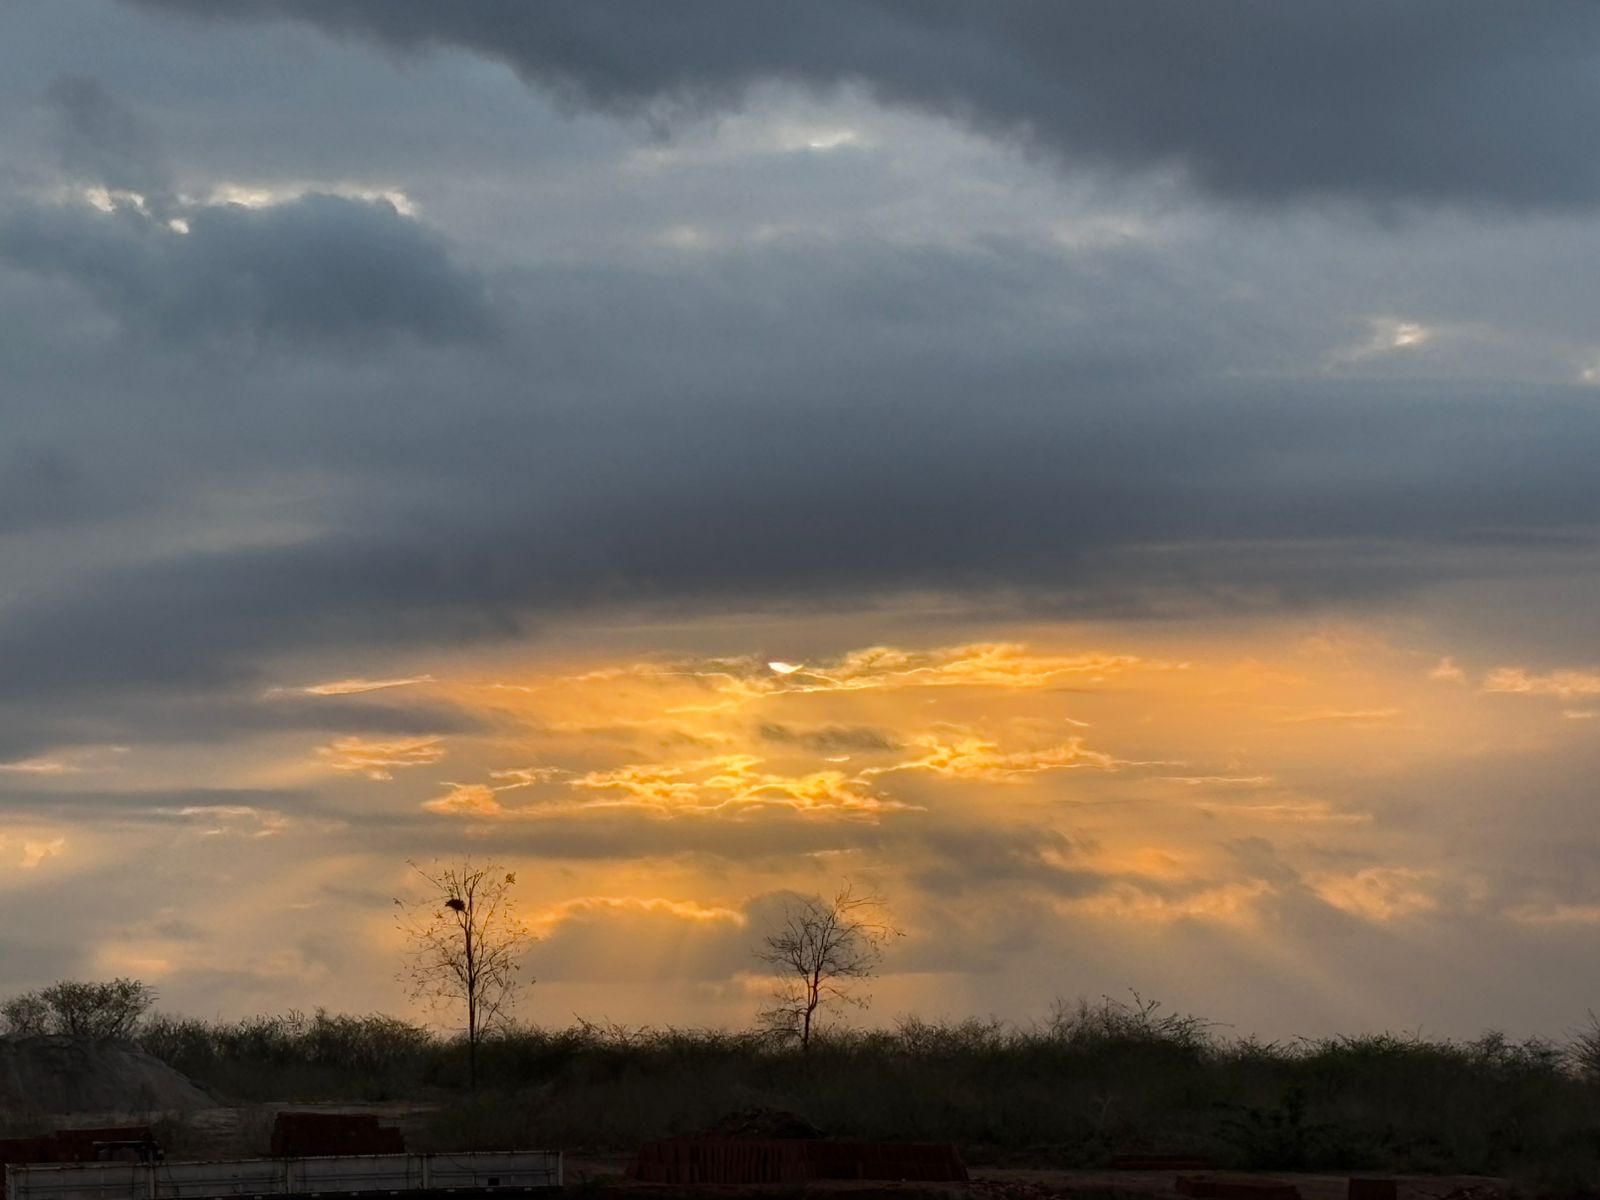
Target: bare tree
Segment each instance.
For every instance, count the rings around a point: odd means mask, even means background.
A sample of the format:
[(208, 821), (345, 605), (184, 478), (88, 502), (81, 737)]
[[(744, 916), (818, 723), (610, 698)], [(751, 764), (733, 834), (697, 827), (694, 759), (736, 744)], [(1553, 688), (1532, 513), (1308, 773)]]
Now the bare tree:
[(409, 863), (426, 886), (423, 896), (408, 900), (396, 899), (398, 925), (407, 940), (407, 965), (399, 976), (414, 998), (445, 1004), (463, 1003), (466, 1011), (470, 1087), (476, 1088), (478, 1048), (482, 1034), (504, 1018), (514, 1003), (519, 984), (520, 958), (533, 938), (517, 917), (511, 891), (516, 876), (494, 863), (476, 863), (470, 858), (457, 865), (424, 868), (413, 862)]
[(784, 1036), (798, 1038), (803, 1052), (808, 1052), (819, 1010), (843, 1003), (865, 1009), (871, 998), (859, 990), (858, 982), (875, 976), (887, 943), (902, 934), (886, 919), (882, 898), (872, 893), (858, 894), (848, 882), (829, 900), (816, 896), (793, 898), (786, 904), (779, 927), (764, 937), (755, 957), (773, 967), (778, 978), (772, 1004), (759, 1014), (763, 1026)]

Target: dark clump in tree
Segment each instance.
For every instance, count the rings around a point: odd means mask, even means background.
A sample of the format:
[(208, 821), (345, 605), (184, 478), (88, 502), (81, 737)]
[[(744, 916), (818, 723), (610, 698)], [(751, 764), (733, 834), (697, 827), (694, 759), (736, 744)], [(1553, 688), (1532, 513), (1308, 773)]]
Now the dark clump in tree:
[(859, 894), (847, 883), (830, 901), (819, 896), (793, 898), (785, 905), (779, 927), (764, 937), (755, 957), (774, 968), (778, 978), (771, 1005), (759, 1014), (764, 1027), (781, 1037), (798, 1039), (803, 1052), (808, 1052), (819, 1010), (842, 1004), (865, 1008), (871, 998), (859, 989), (859, 982), (875, 975), (888, 942), (901, 934), (883, 915), (883, 900), (875, 894)]
[(157, 998), (155, 990), (142, 982), (125, 977), (108, 981), (60, 981), (40, 990), (21, 993), (0, 1003), (0, 1024), (11, 1034), (56, 1034), (87, 1038), (124, 1040), (132, 1037), (139, 1022)]
[(423, 895), (411, 900), (396, 899), (399, 926), (407, 939), (407, 965), (399, 977), (414, 998), (465, 1006), (470, 1086), (476, 1088), (478, 1049), (482, 1035), (509, 1014), (518, 990), (521, 957), (532, 938), (516, 916), (511, 891), (516, 876), (493, 863), (478, 864), (469, 859), (458, 865), (425, 869), (412, 862), (416, 874), (427, 884)]

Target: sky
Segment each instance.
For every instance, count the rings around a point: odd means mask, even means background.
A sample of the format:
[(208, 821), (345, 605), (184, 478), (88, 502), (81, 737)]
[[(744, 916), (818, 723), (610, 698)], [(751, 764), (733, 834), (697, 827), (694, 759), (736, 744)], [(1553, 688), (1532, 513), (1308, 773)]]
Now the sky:
[(0, 993), (69, 978), (140, 977), (168, 1009), (213, 1018), (312, 1007), (423, 1016), (404, 993), (393, 899), (416, 894), (415, 863), (497, 860), (512, 871), (530, 949), (520, 1020), (748, 1026), (772, 986), (753, 952), (791, 896), (873, 889), (901, 930), (856, 1021), (991, 1016), (1026, 1024), (1060, 998), (1141, 995), (1263, 1038), (1385, 1030), (1563, 1035), (1600, 1004), (1599, 330), (1600, 166), (1600, 8), (1548, 0), (1242, 1), (683, 0), (8, 0), (0, 19)]

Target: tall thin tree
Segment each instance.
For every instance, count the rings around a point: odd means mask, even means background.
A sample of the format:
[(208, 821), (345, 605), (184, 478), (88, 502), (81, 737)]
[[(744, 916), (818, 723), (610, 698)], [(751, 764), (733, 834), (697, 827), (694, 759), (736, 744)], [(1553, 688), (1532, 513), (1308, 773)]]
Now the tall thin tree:
[(413, 998), (465, 1006), (470, 1085), (475, 1091), (478, 1073), (478, 1047), (483, 1034), (510, 1013), (520, 985), (521, 959), (533, 937), (517, 917), (511, 891), (516, 875), (493, 862), (479, 863), (469, 858), (459, 864), (424, 868), (412, 861), (409, 865), (426, 886), (418, 897), (396, 900), (398, 926), (406, 938), (406, 965), (399, 976)]

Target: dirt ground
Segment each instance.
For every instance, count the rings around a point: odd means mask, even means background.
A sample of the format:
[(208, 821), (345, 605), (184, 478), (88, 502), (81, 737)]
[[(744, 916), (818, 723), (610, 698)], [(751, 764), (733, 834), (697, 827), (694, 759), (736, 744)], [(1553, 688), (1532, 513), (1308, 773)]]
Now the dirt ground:
[[(947, 1197), (954, 1200), (1044, 1200), (1053, 1196), (1088, 1200), (1134, 1200), (1177, 1197), (1175, 1172), (1106, 1171), (973, 1167), (970, 1185), (849, 1181), (755, 1187), (684, 1187), (630, 1183), (620, 1179), (631, 1155), (567, 1155), (563, 1162), (565, 1183), (589, 1194), (615, 1191), (637, 1200), (687, 1200), (691, 1197), (715, 1197), (731, 1200), (751, 1196), (793, 1197), (797, 1192), (851, 1200), (908, 1200), (912, 1197)], [(1380, 1176), (1397, 1180), (1397, 1200), (1498, 1200), (1511, 1194), (1509, 1184), (1503, 1179), (1475, 1176)], [(1303, 1200), (1347, 1200), (1349, 1174), (1243, 1173), (1228, 1172), (1229, 1177), (1280, 1181), (1294, 1184)]]
[[(743, 1200), (750, 1198), (793, 1200), (804, 1195), (852, 1200), (1048, 1200), (1061, 1196), (1075, 1200), (1177, 1200), (1175, 1171), (1159, 1172), (973, 1167), (970, 1185), (849, 1181), (757, 1186), (677, 1186), (634, 1183), (623, 1178), (632, 1154), (567, 1153), (564, 1157), (564, 1176), (568, 1189), (581, 1192), (585, 1200)], [(249, 1157), (264, 1153), (273, 1117), (279, 1108), (376, 1114), (384, 1124), (399, 1125), (410, 1141), (417, 1140), (435, 1106), (395, 1101), (391, 1103), (260, 1104), (237, 1107), (215, 1107), (182, 1114), (181, 1123), (159, 1132), (173, 1135), (172, 1157), (207, 1159)], [(1513, 1191), (1505, 1179), (1453, 1175), (1449, 1176), (1383, 1176), (1397, 1181), (1397, 1200), (1502, 1200)], [(1273, 1173), (1237, 1174), (1240, 1178), (1270, 1179), (1294, 1184), (1303, 1200), (1347, 1200), (1348, 1174)], [(94, 1124), (81, 1116), (63, 1124)]]
[[(978, 1190), (1019, 1197), (1059, 1195), (1072, 1196), (1177, 1196), (1175, 1172), (1091, 1171), (974, 1168), (970, 1173)], [(1494, 1200), (1510, 1193), (1506, 1180), (1474, 1176), (1378, 1176), (1397, 1180), (1397, 1200)], [(1346, 1200), (1350, 1174), (1279, 1173), (1225, 1173), (1231, 1178), (1281, 1181), (1295, 1186), (1303, 1200)]]

